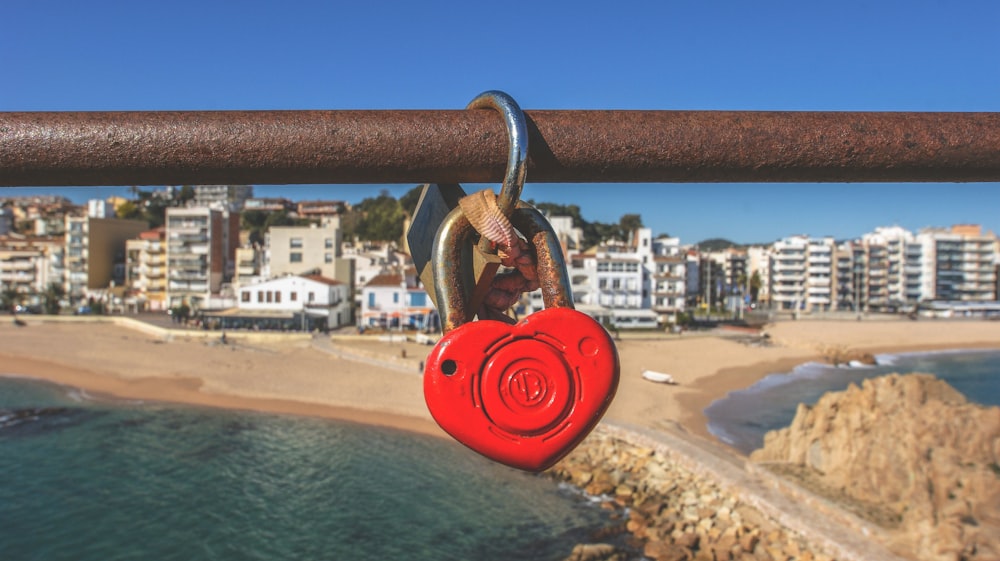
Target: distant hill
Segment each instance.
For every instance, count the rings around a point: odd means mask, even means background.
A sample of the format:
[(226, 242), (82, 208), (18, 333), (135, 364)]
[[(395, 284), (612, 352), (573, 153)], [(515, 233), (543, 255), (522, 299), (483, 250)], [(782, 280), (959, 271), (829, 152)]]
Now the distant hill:
[(700, 251), (718, 251), (736, 247), (743, 247), (742, 245), (723, 238), (710, 238), (702, 241), (696, 244)]

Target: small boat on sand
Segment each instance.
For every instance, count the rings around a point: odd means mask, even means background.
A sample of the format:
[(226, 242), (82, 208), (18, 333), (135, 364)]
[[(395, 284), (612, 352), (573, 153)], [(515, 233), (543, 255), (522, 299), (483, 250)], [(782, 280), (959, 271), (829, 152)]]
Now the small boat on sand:
[(677, 383), (670, 374), (662, 373), (649, 370), (643, 370), (642, 375), (643, 378), (651, 382), (660, 383), (671, 385), (676, 385)]

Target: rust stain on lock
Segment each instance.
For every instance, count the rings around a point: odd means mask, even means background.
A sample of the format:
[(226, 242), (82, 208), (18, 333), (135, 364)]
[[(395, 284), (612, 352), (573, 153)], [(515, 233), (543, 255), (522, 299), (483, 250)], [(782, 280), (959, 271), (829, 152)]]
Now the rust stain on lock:
[[(432, 263), (437, 304), (443, 332), (447, 333), (474, 318), (478, 308), (471, 307), (471, 287), (475, 284), (474, 254), (476, 250), (471, 243), (474, 232), (468, 220), (459, 208), (451, 212), (441, 226), (435, 241)], [(540, 212), (520, 202), (518, 209), (510, 215), (512, 224), (530, 240), (537, 257), (537, 273), (545, 307), (574, 308), (573, 301), (565, 259), (557, 236), (548, 222)]]

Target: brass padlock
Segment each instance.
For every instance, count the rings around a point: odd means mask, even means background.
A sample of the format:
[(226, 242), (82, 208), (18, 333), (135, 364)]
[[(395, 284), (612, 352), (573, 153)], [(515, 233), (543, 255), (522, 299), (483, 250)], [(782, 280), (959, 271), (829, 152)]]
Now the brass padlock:
[[(411, 256), (421, 282), (427, 291), (436, 308), (438, 304), (434, 289), (434, 279), (431, 265), (434, 239), (441, 225), (452, 211), (458, 207), (458, 201), (467, 194), (459, 184), (425, 184), (407, 233), (407, 242)], [(471, 287), (465, 296), (473, 310), (477, 310), (488, 290), (500, 266), (500, 259), (494, 254), (485, 253), (470, 241), (465, 241), (471, 254), (475, 281), (465, 284)]]

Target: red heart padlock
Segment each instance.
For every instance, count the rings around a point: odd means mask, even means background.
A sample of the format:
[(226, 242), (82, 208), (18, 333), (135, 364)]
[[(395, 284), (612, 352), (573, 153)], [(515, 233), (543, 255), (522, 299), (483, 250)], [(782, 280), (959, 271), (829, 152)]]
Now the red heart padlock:
[(484, 456), (519, 469), (537, 472), (548, 468), (572, 450), (596, 425), (610, 404), (618, 385), (620, 365), (616, 348), (606, 330), (589, 316), (569, 308), (549, 308), (526, 317), (516, 325), (486, 319), (464, 324), (444, 335), (429, 356), (425, 367), (424, 392), (429, 410), (439, 425), (455, 439)]

